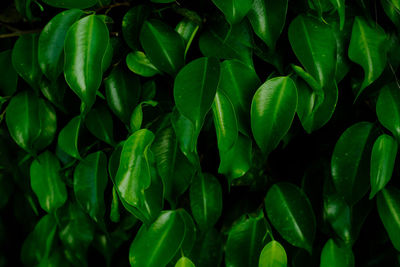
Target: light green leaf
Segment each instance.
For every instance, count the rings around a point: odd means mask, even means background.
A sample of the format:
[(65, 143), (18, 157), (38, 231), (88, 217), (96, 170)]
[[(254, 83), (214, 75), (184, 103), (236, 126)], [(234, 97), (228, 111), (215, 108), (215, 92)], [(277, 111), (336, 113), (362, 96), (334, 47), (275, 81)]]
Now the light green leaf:
[(363, 18), (357, 16), (354, 20), (351, 38), (348, 50), (348, 57), (354, 62), (360, 65), (364, 70), (364, 79), (361, 86), (356, 95), (356, 100), (364, 89), (375, 81), (381, 74), (386, 66), (387, 54), (387, 37), (383, 29), (379, 25), (374, 22), (374, 26), (372, 26)]
[(113, 120), (111, 114), (105, 106), (101, 106), (90, 110), (85, 119), (85, 124), (88, 130), (97, 138), (113, 146), (115, 145), (113, 130)]
[(108, 177), (107, 172), (107, 160), (106, 155), (100, 151), (87, 155), (76, 167), (74, 173), (74, 191), (77, 202), (89, 215), (92, 218), (97, 222), (99, 222), (103, 220), (105, 213), (104, 194), (107, 184)]
[(134, 73), (144, 77), (151, 77), (155, 75), (160, 73), (160, 72), (152, 63), (143, 52), (139, 51), (136, 51), (129, 53), (126, 58), (126, 63), (129, 69)]
[(83, 9), (91, 7), (97, 4), (98, 0), (41, 0), (46, 4), (54, 7), (71, 9), (74, 8)]
[(182, 256), (175, 265), (175, 267), (195, 267), (195, 266), (192, 261), (188, 258), (184, 256)]
[(388, 135), (384, 134), (380, 136), (375, 142), (372, 150), (371, 161), (370, 175), (371, 179), (371, 187), (370, 200), (374, 197), (376, 193), (385, 187), (385, 186), (391, 179), (395, 163), (396, 156), (398, 148), (398, 145), (395, 139)]
[(107, 27), (103, 21), (94, 15), (90, 15), (74, 23), (70, 28), (66, 36), (64, 51), (65, 55), (64, 74), (67, 82), (71, 88), (79, 97), (86, 106), (90, 108), (95, 101), (97, 90), (99, 89), (102, 79), (102, 63), (109, 41), (109, 35)]
[(258, 145), (261, 149), (263, 153), (268, 154), (279, 145), (278, 144), (288, 131), (292, 123), (297, 107), (297, 90), (295, 85), (291, 78), (287, 77), (276, 77), (267, 81), (258, 89), (253, 98), (251, 106), (251, 124), (253, 135)]
[(149, 106), (152, 107), (156, 107), (158, 103), (154, 101), (150, 100), (146, 100), (148, 101), (143, 101), (137, 105), (135, 109), (133, 111), (130, 120), (130, 129), (132, 133), (142, 128), (143, 118), (143, 107)]
[(58, 138), (58, 146), (67, 154), (72, 157), (80, 159), (79, 146), (78, 148), (79, 135), (81, 128), (81, 124), (82, 122), (80, 117), (76, 116), (70, 121), (68, 123), (60, 132)]
[(254, 0), (252, 6), (252, 7), (247, 15), (255, 33), (259, 37), (267, 44), (270, 49), (275, 50), (276, 41), (277, 41), (282, 31), (285, 24), (288, 5), (288, 0), (275, 1), (273, 0)]
[(398, 141), (400, 141), (400, 94), (398, 84), (393, 83), (383, 87), (380, 91), (376, 105), (376, 112), (380, 123), (386, 128), (391, 131)]
[(60, 175), (61, 167), (57, 157), (50, 152), (46, 151), (39, 155), (37, 159), (32, 162), (30, 169), (31, 186), (38, 198), (41, 206), (47, 212), (51, 213), (60, 207), (66, 202), (67, 198), (67, 193), (65, 184), (64, 184)]
[(215, 5), (220, 9), (225, 16), (226, 19), (231, 25), (239, 23), (246, 15), (249, 11), (251, 9), (253, 0), (212, 0)]
[(145, 53), (150, 60), (156, 67), (158, 69), (171, 75), (175, 75), (184, 64), (184, 50), (185, 52), (184, 42), (181, 36), (171, 28), (169, 26), (158, 20), (150, 20), (143, 23), (140, 35), (140, 41)]
[(285, 250), (280, 243), (274, 240), (272, 240), (266, 245), (265, 246), (261, 252), (259, 260), (259, 267), (286, 267), (287, 265), (287, 256)]
[(369, 170), (372, 146), (378, 133), (372, 123), (366, 122), (359, 122), (346, 129), (337, 142), (334, 149), (331, 162), (331, 169), (333, 181), (339, 195), (343, 196), (347, 203), (351, 205), (355, 204), (357, 202), (365, 195), (369, 188)]
[(281, 234), (284, 239), (294, 246), (306, 249), (311, 255), (313, 242), (315, 237), (316, 227), (316, 219), (309, 200), (304, 192), (295, 185), (288, 183), (279, 183), (273, 185), (268, 192), (265, 201), (265, 208), (270, 221), (277, 231)]
[(125, 41), (130, 48), (137, 51), (140, 47), (139, 36), (141, 28), (144, 22), (150, 14), (151, 10), (148, 6), (144, 5), (137, 5), (128, 10), (128, 12), (124, 16), (122, 20), (122, 24), (121, 28), (123, 37)]
[(210, 174), (198, 174), (193, 180), (190, 189), (190, 204), (192, 213), (195, 220), (199, 226), (199, 228), (203, 231), (207, 230), (214, 226), (217, 221), (221, 215), (222, 209), (222, 191), (221, 186), (217, 179)]
[(321, 258), (320, 267), (352, 267), (355, 265), (354, 256), (352, 251), (351, 248), (344, 247), (340, 247), (335, 243), (333, 239), (329, 239), (323, 248), (321, 254)]

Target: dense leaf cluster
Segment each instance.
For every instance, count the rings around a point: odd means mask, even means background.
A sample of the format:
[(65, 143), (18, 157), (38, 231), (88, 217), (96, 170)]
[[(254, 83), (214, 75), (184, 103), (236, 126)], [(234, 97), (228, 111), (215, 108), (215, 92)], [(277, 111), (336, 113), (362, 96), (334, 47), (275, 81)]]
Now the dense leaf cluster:
[(213, 266), (399, 266), (400, 236), (400, 200), (399, 163), (396, 159), (400, 137), (400, 87), (397, 75), (400, 64), (400, 0), (367, 1), (363, 0), (210, 0), (198, 1), (148, 0), (123, 2), (110, 0), (6, 0), (0, 4), (0, 266)]

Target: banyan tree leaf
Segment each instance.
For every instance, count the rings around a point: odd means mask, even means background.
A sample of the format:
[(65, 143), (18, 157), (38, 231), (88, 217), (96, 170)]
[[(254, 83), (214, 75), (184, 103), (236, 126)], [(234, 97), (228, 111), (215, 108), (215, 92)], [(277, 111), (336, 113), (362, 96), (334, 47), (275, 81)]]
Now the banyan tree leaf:
[(122, 20), (122, 24), (121, 28), (123, 37), (125, 41), (130, 48), (134, 50), (139, 50), (140, 46), (139, 36), (142, 25), (149, 15), (151, 10), (148, 6), (144, 5), (137, 5), (128, 10), (128, 11), (124, 16)]
[(90, 110), (85, 119), (85, 124), (87, 128), (94, 136), (103, 141), (113, 146), (115, 145), (113, 129), (113, 120), (111, 114), (105, 106), (101, 106)]
[(226, 19), (231, 25), (239, 23), (246, 15), (249, 11), (251, 9), (253, 0), (226, 0), (228, 1), (222, 0), (212, 0), (215, 5), (220, 9), (225, 16)]
[(379, 122), (386, 128), (391, 131), (398, 141), (400, 140), (400, 94), (398, 85), (392, 82), (391, 84), (384, 86), (380, 91), (376, 105), (376, 111), (378, 118)]
[(364, 18), (356, 17), (354, 20), (351, 38), (348, 50), (348, 57), (354, 62), (360, 65), (364, 70), (364, 79), (356, 95), (356, 100), (364, 90), (364, 89), (375, 81), (381, 74), (386, 66), (387, 56), (387, 47), (386, 43), (387, 37), (383, 29), (375, 23), (372, 27)]
[(340, 30), (343, 30), (345, 22), (345, 8), (346, 8), (345, 4), (345, 0), (330, 0), (331, 4), (335, 7), (339, 15), (340, 21)]
[(371, 188), (370, 199), (374, 197), (376, 193), (385, 187), (385, 186), (391, 179), (395, 163), (398, 145), (395, 139), (388, 135), (384, 134), (379, 136), (375, 142), (372, 150), (371, 159), (370, 178), (371, 176)]
[(184, 256), (182, 256), (175, 265), (175, 267), (195, 267), (195, 266), (192, 261), (188, 258)]
[(107, 47), (109, 43), (109, 35), (107, 27), (101, 19), (94, 15), (90, 15), (74, 23), (69, 29), (66, 36), (64, 50), (65, 56), (64, 71), (65, 79), (71, 88), (79, 97), (85, 105), (89, 108), (94, 104), (97, 91), (101, 85), (103, 69), (102, 68), (103, 56), (105, 55)]
[(285, 250), (282, 245), (278, 242), (274, 240), (272, 240), (262, 249), (259, 260), (259, 267), (286, 267), (287, 265), (287, 256)]
[(146, 77), (151, 77), (155, 75), (160, 73), (160, 72), (153, 64), (143, 52), (139, 51), (135, 51), (130, 53), (129, 53), (126, 58), (126, 63), (129, 69), (134, 73), (141, 76)]
[(253, 135), (258, 145), (261, 149), (263, 153), (268, 154), (274, 149), (275, 149), (283, 137), (288, 131), (292, 123), (297, 107), (297, 90), (294, 83), (290, 77), (277, 77), (266, 81), (257, 91), (254, 96), (251, 107), (251, 124)]
[(67, 198), (67, 192), (65, 184), (62, 180), (60, 172), (61, 166), (56, 156), (49, 151), (46, 151), (41, 154), (38, 157), (31, 165), (30, 172), (31, 182), (31, 186), (38, 198), (41, 206), (47, 212), (51, 213), (62, 206), (66, 202)]
[(353, 267), (355, 263), (354, 260), (354, 256), (352, 251), (351, 248), (347, 247), (341, 247), (336, 244), (333, 239), (329, 239), (323, 248), (321, 254), (321, 259), (320, 266), (323, 267)]
[(277, 231), (279, 232), (284, 239), (294, 246), (306, 249), (311, 255), (313, 241), (315, 237), (316, 225), (315, 216), (308, 198), (303, 191), (293, 184), (282, 182), (283, 183), (274, 184), (269, 190), (265, 199), (265, 207), (269, 220)]
[(71, 25), (83, 16), (83, 11), (78, 9), (72, 9), (60, 13), (50, 20), (46, 26), (43, 29), (39, 37), (38, 46), (38, 62), (41, 70), (48, 79), (52, 81), (56, 80), (63, 71), (64, 61), (64, 43), (67, 32)]
[(79, 151), (78, 142), (82, 124), (82, 120), (80, 116), (76, 116), (71, 120), (68, 123), (60, 132), (58, 136), (58, 146), (67, 154), (72, 157), (80, 159), (81, 157)]

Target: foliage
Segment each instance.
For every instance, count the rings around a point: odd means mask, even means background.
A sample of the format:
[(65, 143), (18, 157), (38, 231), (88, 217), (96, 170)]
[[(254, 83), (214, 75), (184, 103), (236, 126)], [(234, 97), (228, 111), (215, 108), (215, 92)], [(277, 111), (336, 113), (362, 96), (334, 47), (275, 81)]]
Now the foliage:
[(396, 0), (367, 1), (321, 0), (126, 0), (2, 0), (0, 7), (0, 266), (261, 266), (265, 267), (302, 266), (400, 266), (400, 166), (397, 156), (400, 139), (400, 86), (397, 77), (400, 64), (400, 2)]

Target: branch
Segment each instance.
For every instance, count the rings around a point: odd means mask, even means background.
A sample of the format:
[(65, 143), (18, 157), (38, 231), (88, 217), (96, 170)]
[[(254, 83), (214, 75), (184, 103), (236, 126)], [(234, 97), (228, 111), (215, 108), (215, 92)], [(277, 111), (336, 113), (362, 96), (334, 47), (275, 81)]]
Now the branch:
[(17, 37), (21, 35), (35, 33), (37, 33), (42, 31), (42, 29), (32, 29), (34, 30), (18, 31), (11, 33), (4, 34), (0, 34), (0, 39), (7, 38)]

